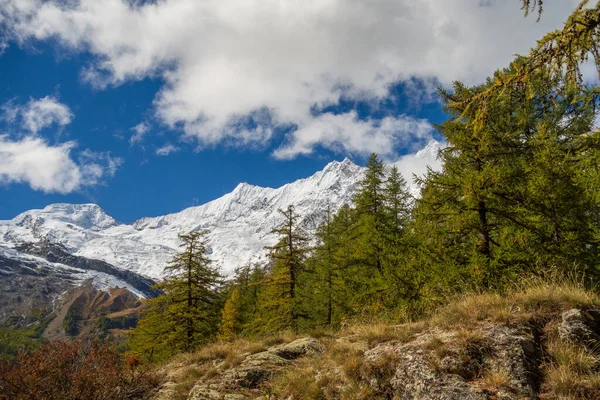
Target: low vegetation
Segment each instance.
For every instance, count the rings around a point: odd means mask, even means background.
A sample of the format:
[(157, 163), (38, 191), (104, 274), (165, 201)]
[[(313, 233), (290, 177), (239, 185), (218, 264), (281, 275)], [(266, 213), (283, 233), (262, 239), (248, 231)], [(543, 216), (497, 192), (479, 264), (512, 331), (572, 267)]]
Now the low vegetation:
[(39, 347), (39, 342), (36, 338), (31, 336), (31, 332), (29, 330), (6, 328), (0, 326), (0, 359), (8, 360), (16, 357), (19, 351), (31, 351)]
[(126, 358), (117, 352), (111, 344), (97, 340), (85, 341), (78, 340), (69, 342), (59, 340), (42, 346), (33, 353), (20, 352), (15, 361), (0, 363), (0, 399), (21, 400), (38, 399), (42, 400), (59, 399), (69, 400), (84, 399), (103, 399), (110, 400), (133, 399), (148, 399), (159, 383), (158, 377), (141, 367), (139, 358), (131, 356)]
[[(537, 391), (544, 398), (558, 398), (570, 400), (600, 398), (600, 353), (583, 345), (565, 342), (559, 338), (558, 331), (562, 313), (571, 309), (592, 310), (600, 307), (600, 296), (576, 279), (532, 279), (522, 282), (507, 292), (473, 293), (448, 298), (448, 304), (435, 310), (421, 320), (392, 325), (387, 322), (374, 322), (371, 317), (363, 323), (357, 320), (338, 330), (314, 331), (326, 350), (321, 353), (300, 358), (259, 385), (258, 390), (274, 399), (382, 399), (399, 398), (391, 383), (401, 362), (400, 355), (394, 349), (403, 344), (422, 349), (427, 355), (426, 367), (440, 375), (448, 373), (445, 364), (449, 358), (459, 360), (465, 357), (492, 357), (499, 350), (493, 348), (484, 331), (496, 326), (519, 327), (528, 331), (533, 323), (539, 331), (536, 338), (540, 351), (538, 362), (541, 370)], [(279, 335), (217, 342), (204, 346), (200, 350), (180, 355), (159, 367), (176, 389), (169, 399), (186, 399), (193, 387), (199, 382), (215, 380), (227, 370), (238, 367), (246, 356), (264, 351), (273, 346), (291, 342), (299, 337), (289, 330)], [(515, 390), (514, 378), (502, 365), (470, 365), (473, 374), (462, 372), (476, 386), (491, 393)]]
[(573, 308), (590, 309), (600, 307), (600, 296), (593, 290), (587, 288), (583, 279), (561, 277), (555, 276), (525, 278), (505, 291), (490, 291), (478, 293), (471, 293), (459, 295), (450, 300), (448, 305), (441, 308), (432, 316), (431, 323), (442, 328), (450, 328), (459, 326), (470, 327), (476, 326), (478, 322), (483, 321), (501, 323), (522, 322), (533, 317), (540, 318), (556, 317), (558, 312)]

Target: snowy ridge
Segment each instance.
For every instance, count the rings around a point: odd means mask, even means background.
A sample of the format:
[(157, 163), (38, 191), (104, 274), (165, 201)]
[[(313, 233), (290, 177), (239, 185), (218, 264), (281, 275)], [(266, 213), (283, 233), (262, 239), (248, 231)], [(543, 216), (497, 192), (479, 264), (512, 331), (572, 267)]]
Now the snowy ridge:
[[(209, 243), (211, 247), (211, 257), (225, 274), (231, 274), (236, 267), (265, 258), (264, 246), (275, 244), (276, 238), (270, 231), (280, 222), (279, 210), (293, 204), (301, 218), (301, 224), (309, 231), (313, 231), (322, 220), (324, 211), (329, 207), (334, 211), (351, 200), (363, 175), (363, 169), (347, 158), (342, 161), (331, 162), (322, 170), (305, 179), (301, 179), (278, 188), (265, 188), (242, 182), (231, 192), (206, 204), (185, 209), (180, 212), (163, 216), (139, 219), (131, 224), (122, 224), (116, 221), (95, 204), (53, 204), (41, 210), (29, 210), (8, 221), (0, 221), (0, 243), (11, 247), (23, 242), (35, 242), (45, 239), (61, 244), (73, 254), (93, 259), (103, 260), (115, 266), (154, 278), (159, 278), (166, 263), (179, 248), (178, 234), (205, 229), (210, 230)], [(404, 157), (396, 163), (408, 182), (412, 182), (412, 173), (422, 174), (424, 166), (434, 164), (440, 144), (433, 141), (418, 153)], [(415, 194), (418, 190), (413, 186), (410, 190)]]
[[(91, 280), (93, 286), (99, 290), (108, 291), (112, 288), (125, 288), (140, 298), (146, 298), (147, 296), (126, 282), (111, 275), (102, 272), (86, 270), (54, 262), (50, 262), (40, 257), (16, 251), (17, 250), (0, 245), (0, 256), (8, 258), (12, 260), (21, 262), (20, 267), (31, 266), (31, 273), (35, 274), (41, 271), (51, 271), (57, 274), (68, 276), (69, 280), (76, 286), (81, 285)], [(10, 269), (0, 267), (0, 273), (9, 276), (15, 272)]]

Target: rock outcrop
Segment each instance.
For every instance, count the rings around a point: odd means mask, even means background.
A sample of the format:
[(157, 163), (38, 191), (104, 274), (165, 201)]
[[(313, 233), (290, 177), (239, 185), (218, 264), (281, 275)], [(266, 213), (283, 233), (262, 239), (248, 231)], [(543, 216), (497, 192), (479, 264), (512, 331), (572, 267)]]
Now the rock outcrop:
[[(595, 376), (600, 374), (600, 357), (596, 351), (600, 346), (600, 312), (588, 309), (568, 309), (562, 313), (532, 315), (523, 313), (520, 318), (504, 322), (480, 321), (466, 329), (465, 325), (441, 328), (422, 323), (417, 330), (411, 324), (392, 326), (398, 332), (408, 329), (395, 337), (384, 331), (378, 340), (373, 340), (373, 336), (356, 334), (318, 339), (307, 337), (252, 353), (241, 353), (234, 363), (225, 356), (212, 361), (205, 356), (201, 357), (204, 367), (196, 383), (189, 387), (188, 400), (310, 399), (314, 398), (337, 399), (470, 400), (600, 399)], [(163, 386), (158, 400), (174, 399), (175, 379)], [(562, 354), (580, 354), (588, 363), (587, 371), (582, 370), (584, 364), (570, 365)], [(562, 375), (552, 377), (552, 371), (562, 371)], [(560, 379), (568, 379), (570, 388)]]
[(592, 348), (600, 342), (600, 311), (592, 310), (585, 312), (578, 309), (572, 309), (562, 313), (562, 322), (558, 329), (560, 337), (563, 341), (575, 344), (582, 344)]
[(261, 391), (257, 390), (262, 382), (270, 378), (284, 367), (292, 365), (293, 360), (306, 355), (315, 355), (324, 351), (323, 344), (312, 338), (302, 338), (289, 343), (269, 348), (268, 350), (246, 356), (242, 362), (237, 366), (226, 370), (221, 374), (213, 379), (198, 383), (192, 390), (188, 398), (192, 400), (244, 400), (262, 397)]
[(364, 352), (365, 366), (377, 366), (386, 365), (389, 370), (388, 376), (380, 372), (367, 370), (363, 375), (377, 394), (409, 400), (482, 400), (491, 399), (491, 392), (486, 388), (482, 378), (491, 373), (500, 374), (506, 378), (505, 387), (496, 392), (494, 398), (511, 399), (534, 398), (539, 386), (539, 369), (540, 357), (539, 344), (533, 334), (527, 330), (503, 326), (494, 326), (470, 332), (466, 337), (464, 333), (454, 332), (429, 332), (420, 335), (408, 343), (384, 343)]

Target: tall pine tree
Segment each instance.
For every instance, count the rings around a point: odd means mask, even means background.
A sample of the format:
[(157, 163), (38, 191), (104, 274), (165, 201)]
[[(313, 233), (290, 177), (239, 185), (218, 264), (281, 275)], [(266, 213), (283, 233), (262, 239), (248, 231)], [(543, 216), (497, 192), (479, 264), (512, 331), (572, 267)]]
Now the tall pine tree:
[(164, 295), (150, 301), (141, 319), (131, 335), (132, 349), (151, 358), (162, 358), (183, 351), (188, 351), (213, 338), (218, 326), (221, 306), (219, 291), (222, 277), (206, 255), (208, 249), (206, 237), (208, 230), (179, 235), (184, 247), (184, 251), (176, 255), (166, 267), (164, 271), (166, 278), (156, 286)]
[(271, 331), (289, 328), (296, 332), (298, 331), (300, 318), (305, 318), (309, 315), (302, 310), (299, 289), (300, 276), (304, 270), (308, 246), (309, 238), (298, 225), (298, 220), (300, 216), (296, 213), (293, 205), (289, 205), (285, 210), (278, 210), (283, 217), (282, 223), (271, 231), (279, 236), (279, 240), (276, 245), (266, 247), (270, 252), (272, 264), (272, 272), (265, 278), (259, 301), (259, 312), (258, 319), (263, 330)]

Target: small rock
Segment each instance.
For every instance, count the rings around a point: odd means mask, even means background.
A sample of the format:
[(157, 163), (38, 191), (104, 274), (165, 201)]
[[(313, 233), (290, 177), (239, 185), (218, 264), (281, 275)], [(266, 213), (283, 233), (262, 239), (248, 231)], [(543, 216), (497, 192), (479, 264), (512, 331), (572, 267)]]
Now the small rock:
[(265, 351), (247, 356), (238, 366), (227, 370), (215, 381), (209, 382), (200, 382), (195, 386), (190, 394), (189, 400), (243, 400), (248, 398), (242, 395), (225, 394), (228, 391), (234, 391), (241, 388), (246, 389), (256, 389), (260, 383), (274, 375), (282, 368), (291, 364), (294, 359), (304, 355), (320, 353), (324, 350), (324, 346), (318, 341), (312, 338), (302, 338), (287, 344), (273, 347)]
[(324, 346), (320, 342), (313, 338), (308, 337), (304, 338), (298, 339), (287, 344), (281, 345), (277, 347), (270, 350), (279, 356), (285, 359), (290, 360), (295, 359), (299, 357), (304, 355), (315, 354), (320, 353), (324, 351)]
[(593, 347), (599, 343), (600, 343), (600, 336), (590, 327), (596, 325), (596, 321), (593, 320), (592, 317), (585, 315), (580, 309), (572, 309), (562, 313), (562, 322), (558, 329), (560, 338), (565, 342), (576, 344), (583, 344), (589, 347)]
[(246, 396), (240, 394), (224, 393), (223, 388), (215, 385), (205, 384), (199, 384), (194, 387), (188, 396), (188, 400), (250, 400), (250, 398)]

